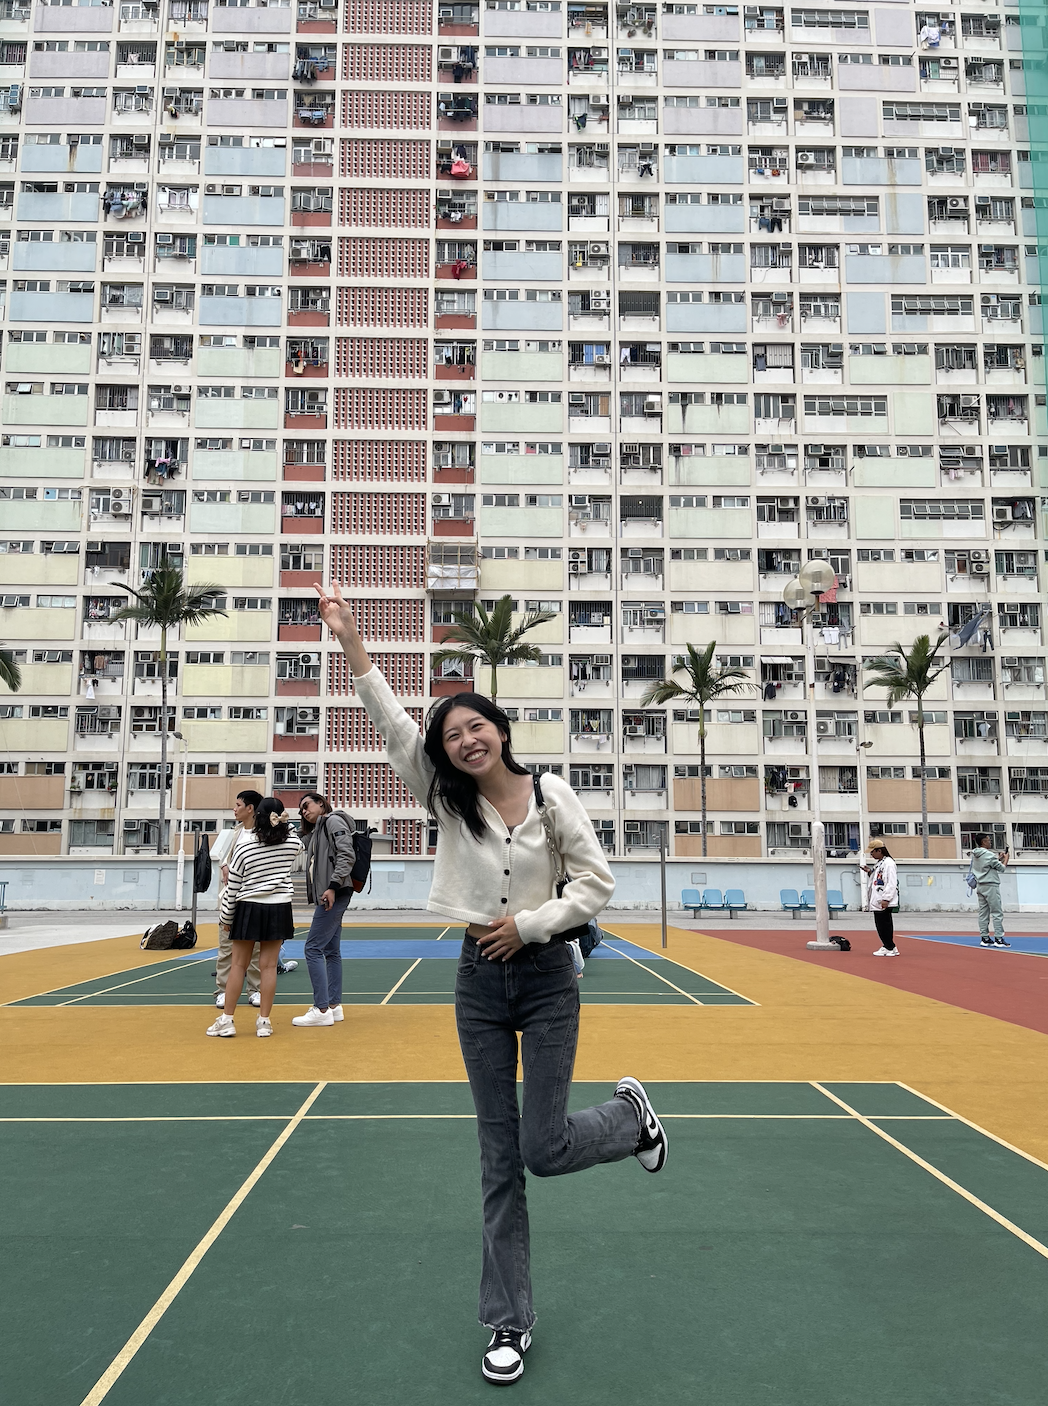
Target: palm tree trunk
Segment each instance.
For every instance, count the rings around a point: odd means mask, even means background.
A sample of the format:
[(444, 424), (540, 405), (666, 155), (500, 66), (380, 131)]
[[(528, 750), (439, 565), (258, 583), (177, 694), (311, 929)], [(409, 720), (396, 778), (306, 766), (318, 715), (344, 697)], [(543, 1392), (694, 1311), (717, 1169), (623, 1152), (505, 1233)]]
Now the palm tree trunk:
[(923, 709), (919, 700), (918, 705), (918, 724), (921, 779), (922, 840), (923, 844), (923, 858), (927, 859), (929, 855), (928, 822), (927, 791), (926, 758)]
[(702, 856), (707, 858), (707, 802), (706, 779), (706, 735), (704, 717), (700, 715), (699, 739), (700, 753), (700, 787)]
[(492, 703), (495, 704), (497, 701), (497, 664), (494, 660), (490, 660), (491, 679), (490, 694)]
[(159, 794), (159, 822), (157, 846), (157, 856), (164, 855), (164, 835), (166, 800), (167, 760), (167, 744), (168, 740), (167, 721), (167, 634), (166, 627), (162, 627), (160, 649), (161, 681), (161, 693), (162, 701), (160, 725), (161, 729), (161, 768)]

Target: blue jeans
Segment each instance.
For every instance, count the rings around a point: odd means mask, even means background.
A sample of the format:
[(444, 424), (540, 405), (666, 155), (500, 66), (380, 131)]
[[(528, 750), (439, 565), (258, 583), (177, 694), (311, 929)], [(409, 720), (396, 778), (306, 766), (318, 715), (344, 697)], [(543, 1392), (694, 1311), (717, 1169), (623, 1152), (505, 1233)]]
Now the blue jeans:
[(353, 888), (348, 886), (338, 893), (331, 909), (327, 910), (320, 904), (316, 905), (305, 945), (305, 957), (314, 995), (314, 1005), (321, 1009), (341, 1004), (342, 996), (342, 960), (340, 947), (341, 919), (352, 898)]
[[(481, 1160), (483, 1231), (479, 1318), (484, 1327), (529, 1329), (535, 1321), (530, 1280), (529, 1227), (525, 1190), (525, 1168), (536, 1176), (555, 1176), (630, 1157), (639, 1139), (639, 1119), (633, 1104), (620, 1098), (568, 1115), (567, 1108), (579, 1028), (579, 992), (569, 950), (564, 942), (527, 945), (508, 962), (487, 960), (467, 933), (458, 966), (455, 999), (458, 1034), (476, 1111)], [(517, 1096), (518, 1030), (523, 1071), (523, 1109), (519, 1110)]]

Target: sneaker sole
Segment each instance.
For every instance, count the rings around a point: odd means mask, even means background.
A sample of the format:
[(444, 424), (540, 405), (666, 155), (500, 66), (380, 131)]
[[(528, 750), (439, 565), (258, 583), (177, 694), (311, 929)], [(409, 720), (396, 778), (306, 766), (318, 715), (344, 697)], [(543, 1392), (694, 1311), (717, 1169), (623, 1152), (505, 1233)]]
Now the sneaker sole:
[(233, 1038), (236, 1034), (236, 1030), (226, 1031), (213, 1031), (209, 1029), (205, 1032), (207, 1036), (217, 1038)]
[(523, 1375), (524, 1369), (524, 1362), (522, 1360), (517, 1371), (513, 1375), (491, 1374), (482, 1363), (482, 1375), (486, 1381), (496, 1385), (506, 1385), (511, 1384), (516, 1381)]

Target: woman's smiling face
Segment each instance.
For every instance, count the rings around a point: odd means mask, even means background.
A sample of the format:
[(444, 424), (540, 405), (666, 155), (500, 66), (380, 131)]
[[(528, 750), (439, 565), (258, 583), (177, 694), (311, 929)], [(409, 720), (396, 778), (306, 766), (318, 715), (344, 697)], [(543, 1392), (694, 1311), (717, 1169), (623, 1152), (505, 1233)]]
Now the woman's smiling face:
[(506, 737), (496, 725), (471, 708), (462, 706), (451, 709), (444, 720), (442, 728), (442, 742), (448, 759), (454, 767), (478, 780), (502, 764), (502, 748)]

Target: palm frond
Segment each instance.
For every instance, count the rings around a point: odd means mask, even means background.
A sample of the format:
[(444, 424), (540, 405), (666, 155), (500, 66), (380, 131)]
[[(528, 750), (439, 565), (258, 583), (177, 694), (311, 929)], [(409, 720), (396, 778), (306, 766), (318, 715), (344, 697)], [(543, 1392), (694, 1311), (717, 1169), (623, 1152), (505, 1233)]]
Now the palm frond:
[(22, 681), (21, 669), (15, 661), (13, 651), (6, 649), (0, 649), (0, 681), (12, 692), (18, 692)]
[(196, 624), (217, 615), (226, 615), (226, 611), (214, 604), (215, 599), (222, 595), (224, 588), (217, 584), (205, 583), (187, 587), (183, 573), (180, 569), (170, 566), (161, 566), (155, 570), (142, 589), (119, 583), (135, 599), (109, 616), (112, 621), (132, 620), (147, 625), (168, 629), (183, 625)]
[(641, 703), (663, 703), (683, 699), (693, 702), (702, 708), (717, 698), (750, 690), (754, 686), (743, 670), (731, 667), (720, 668), (712, 665), (717, 641), (712, 641), (700, 652), (693, 644), (687, 643), (685, 661), (674, 671), (686, 675), (686, 683), (671, 679), (658, 681), (644, 695)]

